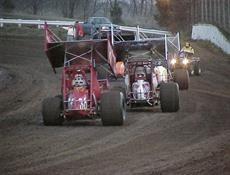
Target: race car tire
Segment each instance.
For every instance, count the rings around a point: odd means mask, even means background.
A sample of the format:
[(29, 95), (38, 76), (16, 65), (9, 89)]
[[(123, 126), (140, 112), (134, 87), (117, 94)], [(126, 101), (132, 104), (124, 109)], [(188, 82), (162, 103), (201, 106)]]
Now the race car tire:
[(43, 121), (44, 125), (50, 126), (61, 125), (63, 125), (62, 124), (64, 120), (63, 116), (61, 116), (61, 114), (63, 110), (63, 108), (61, 96), (57, 96), (55, 97), (51, 97), (44, 100), (42, 104), (42, 111)]
[(201, 71), (200, 62), (196, 62), (194, 66), (194, 74), (198, 76), (201, 75)]
[(189, 87), (189, 80), (190, 82), (188, 71), (185, 69), (175, 69), (174, 74), (174, 80), (177, 84), (178, 83), (180, 91), (181, 90), (187, 90)]
[(188, 68), (188, 71), (190, 76), (194, 76), (194, 65), (190, 65)]
[(101, 113), (100, 113), (103, 126), (118, 126), (123, 125), (126, 117), (126, 106), (123, 93), (119, 91), (107, 91), (102, 94), (101, 97), (100, 107)]
[(126, 94), (126, 88), (121, 86), (115, 86), (110, 89), (113, 91), (115, 91), (122, 92), (124, 96), (124, 100), (126, 101), (127, 97), (126, 96), (127, 92)]
[(161, 108), (162, 112), (177, 112), (179, 109), (179, 88), (177, 83), (171, 82), (169, 83), (161, 83), (160, 88), (160, 98)]
[(130, 103), (130, 108), (136, 108), (137, 106), (137, 104), (135, 103)]

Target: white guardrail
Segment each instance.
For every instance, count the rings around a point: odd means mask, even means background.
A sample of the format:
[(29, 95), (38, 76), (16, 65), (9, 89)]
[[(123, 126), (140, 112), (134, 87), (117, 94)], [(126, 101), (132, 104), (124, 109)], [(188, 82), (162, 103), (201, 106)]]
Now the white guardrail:
[[(179, 32), (177, 35), (173, 36), (171, 32), (151, 29), (146, 29), (138, 27), (140, 26), (135, 27), (123, 26), (119, 26), (120, 31), (124, 31), (133, 32), (135, 35), (135, 41), (146, 40), (151, 39), (160, 40), (165, 42), (165, 58), (167, 59), (169, 52), (178, 52), (179, 49), (180, 51), (180, 39)], [(5, 24), (15, 24), (19, 26), (20, 27), (23, 25), (37, 25), (39, 29), (44, 27), (45, 22), (49, 25), (53, 25), (58, 27), (60, 26), (67, 30), (68, 30), (68, 34), (69, 32), (73, 34), (73, 27), (75, 21), (60, 21), (40, 20), (32, 20), (12, 19), (6, 19), (0, 18), (0, 27), (4, 27)], [(112, 36), (114, 36), (113, 28), (113, 24), (111, 24), (111, 28)], [(114, 43), (114, 37), (112, 37), (112, 43)], [(67, 27), (63, 27), (65, 26), (69, 26)], [(154, 36), (157, 35), (158, 37)], [(72, 26), (72, 27), (68, 27), (71, 26)]]
[(197, 40), (207, 40), (211, 42), (222, 49), (225, 53), (230, 54), (230, 43), (228, 39), (224, 36), (218, 28), (212, 25), (208, 24), (196, 24), (198, 25), (194, 25), (192, 31), (192, 39)]
[[(152, 29), (148, 29), (140, 28), (139, 26), (135, 27), (123, 26), (119, 26), (119, 30), (124, 31), (133, 32), (135, 36), (135, 41), (146, 40), (151, 39), (160, 40), (165, 42), (165, 56), (167, 60), (167, 58), (168, 52), (173, 50), (176, 52), (181, 49), (180, 48), (180, 41), (179, 32), (177, 35), (173, 36), (171, 32), (165, 31)], [(4, 25), (9, 24), (15, 24), (19, 26), (20, 27), (23, 25), (37, 25), (39, 29), (42, 28), (45, 23), (45, 22), (49, 25), (53, 25), (58, 27), (60, 26), (67, 30), (71, 33), (73, 34), (73, 27), (68, 27), (74, 25), (75, 21), (61, 21), (41, 20), (32, 20), (12, 19), (6, 19), (0, 18), (0, 27), (4, 27)], [(112, 29), (111, 31), (113, 36), (114, 36), (114, 33)], [(112, 44), (113, 42), (114, 37), (112, 37)], [(113, 25), (111, 25), (111, 28), (113, 28)]]
[(171, 35), (171, 33), (167, 31), (156, 30), (152, 29), (148, 29), (140, 28), (139, 26), (135, 27), (121, 26), (120, 25), (120, 30), (134, 32), (140, 32), (148, 34), (164, 35)]
[[(3, 27), (5, 23), (6, 24), (16, 24), (20, 27), (23, 25), (37, 25), (39, 29), (43, 25), (46, 21), (48, 25), (53, 25), (58, 27), (61, 26), (73, 26), (75, 21), (63, 21), (39, 20), (31, 20), (13, 19), (6, 19), (0, 18), (0, 27)], [(139, 26), (135, 27), (123, 26), (119, 26), (120, 30), (126, 31), (135, 32), (139, 33), (140, 32), (148, 34), (165, 35), (171, 35), (171, 33), (167, 31), (163, 31), (159, 30), (149, 29), (139, 28)]]
[(61, 26), (69, 26), (74, 25), (74, 22), (76, 21), (58, 21), (52, 20), (54, 21), (48, 20), (30, 20), (14, 19), (4, 19), (0, 18), (0, 27), (3, 27), (5, 23), (6, 24), (17, 24), (20, 28), (23, 25), (37, 25), (39, 29), (40, 28), (45, 24), (46, 21), (48, 25), (54, 25), (58, 27)]

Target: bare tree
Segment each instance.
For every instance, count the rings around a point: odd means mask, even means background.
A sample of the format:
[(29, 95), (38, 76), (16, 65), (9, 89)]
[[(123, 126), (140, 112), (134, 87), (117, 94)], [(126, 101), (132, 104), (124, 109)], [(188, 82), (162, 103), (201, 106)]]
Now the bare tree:
[(140, 15), (144, 14), (143, 13), (144, 3), (146, 1), (142, 0), (141, 0), (140, 9)]
[(69, 12), (68, 16), (69, 18), (73, 18), (74, 16), (75, 7), (78, 1), (76, 0), (69, 0), (68, 4), (69, 6)]
[(88, 12), (89, 4), (89, 0), (83, 0), (82, 4), (83, 2), (83, 15), (84, 21), (87, 17), (88, 19), (88, 14), (87, 16)]
[(15, 7), (14, 2), (13, 4), (12, 0), (2, 0), (4, 1), (0, 2), (0, 5), (4, 8), (2, 9), (6, 12), (11, 12)]
[(40, 7), (42, 6), (43, 0), (33, 0), (31, 5), (32, 7), (32, 12), (35, 16), (37, 14)]
[(73, 18), (75, 14), (75, 11), (77, 7), (80, 3), (80, 0), (67, 0), (63, 1), (60, 1), (61, 10), (64, 17)]
[(133, 4), (133, 15), (134, 17), (137, 13), (137, 0), (132, 0)]
[(94, 0), (92, 14), (93, 17), (96, 12), (97, 10), (97, 0)]
[(102, 4), (103, 8), (103, 10), (104, 16), (108, 16), (109, 12), (109, 10), (111, 6), (110, 3), (111, 5), (111, 0), (106, 0), (102, 1), (103, 6)]

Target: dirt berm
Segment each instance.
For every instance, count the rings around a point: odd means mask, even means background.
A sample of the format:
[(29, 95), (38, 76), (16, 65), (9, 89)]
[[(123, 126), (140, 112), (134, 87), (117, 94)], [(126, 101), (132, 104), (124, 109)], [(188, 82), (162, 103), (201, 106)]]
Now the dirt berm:
[(43, 51), (42, 38), (20, 37), (8, 37), (0, 36), (0, 71), (4, 73), (5, 81), (1, 80), (0, 96), (0, 175), (30, 174), (75, 175), (172, 175), (230, 175), (230, 59), (217, 51), (205, 48), (202, 44), (192, 43), (197, 53), (201, 58), (203, 71), (202, 76), (191, 78), (191, 85), (189, 91), (180, 91), (180, 111), (176, 113), (163, 113), (158, 109), (145, 111), (141, 110), (128, 113), (127, 123), (121, 127), (102, 127), (100, 120), (68, 122), (60, 127), (47, 127), (42, 124), (41, 115), (41, 103), (44, 98), (57, 95), (60, 91), (60, 74), (54, 74)]

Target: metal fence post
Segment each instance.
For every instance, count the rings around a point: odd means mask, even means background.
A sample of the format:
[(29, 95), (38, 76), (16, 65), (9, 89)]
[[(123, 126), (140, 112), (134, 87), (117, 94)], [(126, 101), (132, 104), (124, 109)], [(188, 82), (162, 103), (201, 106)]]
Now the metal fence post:
[[(38, 24), (38, 29), (41, 29), (41, 24)], [(42, 20), (38, 20), (38, 23), (42, 22), (40, 21)]]
[(139, 41), (140, 41), (140, 30), (139, 25), (137, 25), (136, 36), (136, 40)]
[(21, 21), (21, 19), (18, 19), (19, 23), (18, 21), (18, 27), (21, 27), (22, 26)]
[(114, 37), (113, 24), (111, 22), (111, 42), (113, 46), (114, 44)]
[(178, 31), (177, 35), (178, 43), (178, 51), (182, 50), (181, 49), (180, 42), (180, 33)]
[(168, 59), (168, 52), (167, 39), (167, 35), (165, 33), (165, 57), (167, 61)]
[(3, 19), (2, 17), (0, 20), (0, 28), (1, 27), (5, 26), (4, 25), (3, 22), (1, 22)]

